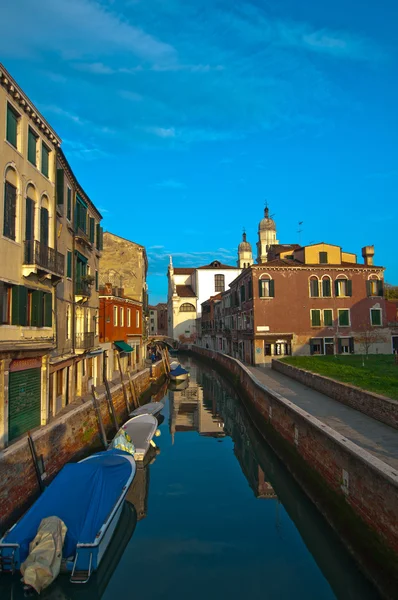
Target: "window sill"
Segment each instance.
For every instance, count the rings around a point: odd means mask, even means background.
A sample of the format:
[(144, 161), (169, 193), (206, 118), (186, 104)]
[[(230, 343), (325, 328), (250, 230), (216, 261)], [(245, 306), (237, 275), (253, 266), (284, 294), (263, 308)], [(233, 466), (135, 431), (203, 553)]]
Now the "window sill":
[(352, 326), (350, 325), (340, 325), (340, 324), (336, 327), (341, 328), (348, 328)]
[(381, 324), (371, 324), (371, 327), (383, 327), (383, 325)]
[(270, 296), (266, 297), (268, 296), (263, 297), (259, 296), (259, 299), (262, 300), (272, 300), (275, 298)]
[(20, 247), (21, 247), (21, 243), (17, 241), (11, 239), (4, 235), (0, 236), (5, 240)]
[(24, 158), (23, 154), (20, 151), (17, 147), (16, 147), (10, 142), (5, 138), (5, 143), (17, 153), (20, 157)]

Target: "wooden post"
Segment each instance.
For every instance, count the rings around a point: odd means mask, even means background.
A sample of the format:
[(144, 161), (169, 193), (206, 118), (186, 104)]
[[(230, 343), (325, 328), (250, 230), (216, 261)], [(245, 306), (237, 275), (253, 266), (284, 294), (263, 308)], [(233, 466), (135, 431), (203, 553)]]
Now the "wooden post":
[(106, 395), (108, 406), (109, 412), (115, 428), (117, 432), (119, 428), (117, 419), (115, 411), (113, 404), (108, 380), (105, 373), (104, 378), (104, 382), (106, 390)]
[(134, 408), (138, 408), (138, 401), (136, 397), (135, 388), (135, 386), (133, 386), (133, 381), (132, 381), (130, 372), (128, 372), (127, 375), (128, 375), (130, 390), (131, 396), (133, 403)]
[(94, 384), (93, 386), (92, 384), (91, 389), (93, 398), (93, 402), (97, 417), (99, 425), (101, 436), (102, 441), (105, 448), (109, 447), (108, 446), (106, 434), (102, 418), (101, 413), (98, 396), (96, 392)]
[(125, 402), (127, 410), (127, 414), (129, 414), (131, 410), (131, 408), (128, 399), (127, 393), (123, 379), (123, 373), (121, 365), (120, 353), (118, 351), (117, 353), (117, 357), (120, 375), (121, 383)]
[(35, 448), (34, 443), (30, 435), (29, 431), (27, 437), (29, 446), (31, 453), (32, 459), (34, 466), (39, 486), (40, 491), (41, 493), (44, 491), (45, 487), (42, 478), (42, 472), (44, 471), (42, 463), (42, 469), (40, 469), (40, 467)]

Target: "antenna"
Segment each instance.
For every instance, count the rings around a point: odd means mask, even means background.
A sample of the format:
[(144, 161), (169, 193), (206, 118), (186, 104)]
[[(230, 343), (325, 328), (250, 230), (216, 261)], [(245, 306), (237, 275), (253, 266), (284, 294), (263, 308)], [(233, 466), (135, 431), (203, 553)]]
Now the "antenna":
[(299, 243), (301, 246), (301, 234), (303, 231), (303, 230), (302, 226), (304, 222), (303, 221), (299, 221), (301, 222), (298, 222), (298, 228), (297, 232), (299, 237)]

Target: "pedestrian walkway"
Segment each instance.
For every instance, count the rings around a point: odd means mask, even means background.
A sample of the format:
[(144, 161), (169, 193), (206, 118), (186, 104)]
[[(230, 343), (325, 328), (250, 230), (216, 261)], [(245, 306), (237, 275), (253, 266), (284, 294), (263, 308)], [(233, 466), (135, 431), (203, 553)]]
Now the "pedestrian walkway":
[(382, 423), (319, 392), (314, 390), (295, 380), (274, 370), (270, 366), (262, 367), (247, 367), (261, 383), (275, 391), (359, 446), (393, 467), (398, 469), (398, 431), (391, 427)]

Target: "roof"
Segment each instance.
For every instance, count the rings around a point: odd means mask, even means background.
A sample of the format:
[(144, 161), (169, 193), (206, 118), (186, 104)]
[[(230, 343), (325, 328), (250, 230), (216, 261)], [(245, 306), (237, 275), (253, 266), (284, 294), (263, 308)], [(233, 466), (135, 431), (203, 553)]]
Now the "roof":
[(174, 268), (174, 274), (181, 274), (179, 275), (187, 274), (191, 274), (197, 269), (195, 268)]
[(215, 270), (220, 269), (238, 269), (238, 267), (224, 264), (216, 260), (210, 263), (210, 264), (199, 267), (197, 268), (200, 269), (211, 269)]
[(97, 214), (102, 221), (102, 217), (103, 218), (101, 214), (98, 209), (86, 193), (77, 179), (61, 147), (57, 151), (57, 156), (59, 160), (62, 165), (67, 171), (69, 176), (73, 181), (78, 190), (79, 193), (83, 198), (91, 207)]
[(306, 268), (310, 267), (312, 268), (316, 267), (321, 269), (336, 268), (340, 268), (369, 269), (369, 268), (381, 270), (382, 268), (384, 271), (384, 267), (373, 265), (368, 265), (360, 263), (343, 262), (343, 261), (339, 264), (317, 263), (305, 263), (292, 259), (283, 259), (277, 258), (261, 264), (253, 265), (251, 266), (258, 267), (262, 267), (263, 268), (284, 266), (299, 268)]
[(270, 246), (270, 248), (274, 250), (287, 251), (291, 249), (298, 249), (302, 247), (298, 244), (275, 244)]
[(196, 295), (193, 290), (191, 286), (187, 285), (177, 285), (176, 287), (177, 295), (181, 297), (196, 297)]
[(119, 235), (113, 233), (109, 231), (104, 231), (104, 236), (107, 235), (117, 238), (139, 247), (145, 250), (145, 246), (126, 238)]

